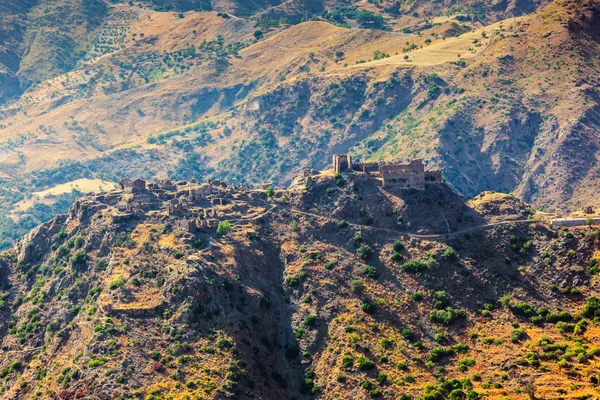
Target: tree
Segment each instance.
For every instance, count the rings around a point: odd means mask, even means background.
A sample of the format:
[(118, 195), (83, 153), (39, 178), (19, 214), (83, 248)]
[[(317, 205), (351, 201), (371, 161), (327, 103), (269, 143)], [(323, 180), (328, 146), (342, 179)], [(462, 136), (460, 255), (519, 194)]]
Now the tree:
[(220, 221), (217, 227), (217, 234), (221, 236), (225, 236), (232, 232), (232, 228), (231, 224), (227, 221)]
[(269, 186), (265, 191), (268, 198), (272, 198), (274, 196), (275, 192), (273, 186)]
[(356, 15), (356, 20), (363, 28), (367, 28), (382, 29), (385, 25), (385, 21), (383, 17), (370, 11), (366, 10), (359, 10)]
[(263, 37), (263, 32), (260, 30), (256, 30), (253, 35), (257, 39), (259, 39)]

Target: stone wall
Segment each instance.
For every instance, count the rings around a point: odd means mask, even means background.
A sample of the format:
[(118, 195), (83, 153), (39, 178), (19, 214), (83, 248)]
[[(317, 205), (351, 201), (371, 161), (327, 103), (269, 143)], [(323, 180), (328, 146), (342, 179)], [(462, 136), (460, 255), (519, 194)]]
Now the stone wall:
[(380, 171), (384, 187), (398, 187), (408, 189), (412, 188), (417, 189), (425, 189), (425, 176), (424, 165), (421, 160), (415, 160), (407, 164), (388, 164), (380, 166)]

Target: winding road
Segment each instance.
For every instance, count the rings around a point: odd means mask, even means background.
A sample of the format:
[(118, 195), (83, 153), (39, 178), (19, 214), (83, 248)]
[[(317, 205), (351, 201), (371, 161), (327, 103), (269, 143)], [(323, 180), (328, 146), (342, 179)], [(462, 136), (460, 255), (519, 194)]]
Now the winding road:
[[(479, 225), (463, 229), (458, 231), (441, 234), (419, 234), (399, 231), (394, 229), (358, 224), (345, 221), (350, 226), (368, 230), (377, 230), (414, 238), (434, 240), (445, 240), (453, 238), (460, 235), (481, 229), (485, 229), (503, 225), (520, 224), (532, 224), (543, 223), (543, 220), (537, 220), (521, 219), (517, 220), (503, 221)], [(236, 225), (245, 222), (256, 220), (272, 212), (277, 208), (281, 208), (297, 214), (321, 219), (338, 223), (343, 220), (318, 214), (302, 211), (287, 205), (276, 204), (265, 212), (249, 219), (239, 219), (229, 221)]]

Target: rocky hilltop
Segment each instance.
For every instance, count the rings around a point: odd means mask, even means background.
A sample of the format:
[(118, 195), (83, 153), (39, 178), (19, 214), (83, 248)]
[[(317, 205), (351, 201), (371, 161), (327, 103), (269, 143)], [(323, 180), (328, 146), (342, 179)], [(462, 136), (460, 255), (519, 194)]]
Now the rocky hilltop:
[(122, 181), (120, 189), (102, 194), (91, 193), (78, 198), (68, 212), (36, 228), (0, 257), (0, 394), (7, 399), (54, 398), (146, 399), (233, 398), (243, 399), (374, 398), (395, 399), (536, 398), (592, 399), (597, 397), (600, 302), (596, 298), (599, 233), (593, 228), (554, 230), (515, 197), (487, 192), (468, 202), (443, 183), (429, 184), (423, 190), (384, 188), (377, 179), (365, 179), (354, 173), (335, 174), (308, 170), (288, 190), (256, 189), (214, 181)]

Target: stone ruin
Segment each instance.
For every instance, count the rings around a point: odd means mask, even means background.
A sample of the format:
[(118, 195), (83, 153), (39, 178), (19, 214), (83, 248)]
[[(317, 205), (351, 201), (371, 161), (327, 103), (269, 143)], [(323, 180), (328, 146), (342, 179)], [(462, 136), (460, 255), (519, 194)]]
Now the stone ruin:
[(125, 178), (119, 182), (119, 188), (126, 193), (134, 193), (141, 192), (146, 190), (146, 182), (141, 179), (137, 179), (133, 180)]
[(402, 189), (425, 189), (427, 184), (436, 184), (442, 182), (442, 175), (441, 170), (432, 170), (426, 171), (422, 159), (414, 160), (407, 164), (380, 162), (363, 162), (355, 163), (349, 154), (335, 154), (333, 157), (333, 169), (335, 173), (350, 172), (364, 173), (366, 177), (373, 175), (382, 179), (383, 187), (394, 187)]

